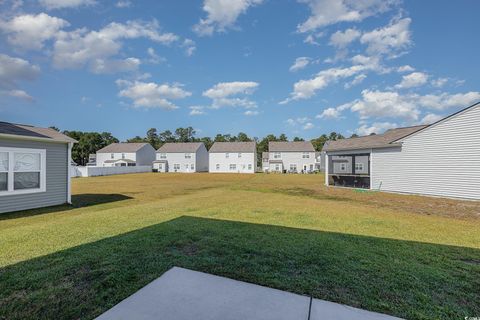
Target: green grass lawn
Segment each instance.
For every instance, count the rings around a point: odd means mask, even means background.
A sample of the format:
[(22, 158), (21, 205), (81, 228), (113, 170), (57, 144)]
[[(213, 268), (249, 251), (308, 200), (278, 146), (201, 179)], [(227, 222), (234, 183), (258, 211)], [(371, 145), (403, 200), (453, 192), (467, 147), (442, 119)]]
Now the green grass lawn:
[(77, 179), (73, 181), (74, 205), (0, 215), (0, 319), (92, 319), (159, 276), (174, 265), (255, 283), (410, 319), (457, 319), (480, 315), (480, 203), (381, 193), (359, 193), (352, 190), (324, 188), (321, 175), (282, 175), (137, 174), (130, 175)]

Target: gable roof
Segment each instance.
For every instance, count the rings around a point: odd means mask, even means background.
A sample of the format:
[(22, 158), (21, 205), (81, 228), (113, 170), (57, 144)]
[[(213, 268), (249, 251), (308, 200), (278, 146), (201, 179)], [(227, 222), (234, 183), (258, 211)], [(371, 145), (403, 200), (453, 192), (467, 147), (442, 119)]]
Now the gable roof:
[(42, 140), (56, 142), (75, 143), (77, 141), (55, 130), (50, 128), (46, 128), (38, 127), (27, 125), (17, 124), (5, 122), (0, 122), (0, 136), (4, 136), (14, 138), (20, 138), (36, 140)]
[(300, 141), (286, 142), (280, 141), (282, 142), (276, 142), (272, 141), (270, 142), (269, 143), (269, 151), (272, 152), (314, 152), (315, 150), (311, 142), (309, 141)]
[(394, 142), (402, 138), (415, 132), (423, 129), (427, 127), (427, 125), (420, 125), (418, 126), (406, 127), (387, 130), (384, 134), (380, 134), (360, 137), (336, 140), (337, 141), (328, 141), (323, 147), (322, 151), (338, 151), (362, 149), (380, 148), (396, 146), (400, 146)]
[(213, 153), (226, 152), (241, 152), (254, 153), (256, 150), (256, 143), (254, 142), (215, 142), (211, 148), (210, 148), (209, 152)]
[(127, 153), (134, 153), (141, 149), (142, 148), (147, 145), (150, 145), (147, 143), (113, 143), (97, 151), (97, 153), (122, 153), (120, 152)]
[(205, 145), (201, 142), (189, 142), (185, 143), (166, 143), (160, 147), (157, 151), (157, 152), (162, 153), (184, 153), (182, 152), (190, 153), (188, 152), (194, 153), (203, 145)]

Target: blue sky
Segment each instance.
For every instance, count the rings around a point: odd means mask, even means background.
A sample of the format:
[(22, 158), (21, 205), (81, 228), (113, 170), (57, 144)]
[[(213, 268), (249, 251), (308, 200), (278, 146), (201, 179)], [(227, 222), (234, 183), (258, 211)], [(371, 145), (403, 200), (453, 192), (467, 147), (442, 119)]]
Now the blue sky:
[(477, 15), (480, 10), (479, 1), (317, 0), (279, 1), (267, 0), (141, 1), (51, 0), (28, 1), (0, 0), (0, 120), (46, 126), (54, 125), (64, 130), (109, 131), (121, 140), (143, 134), (152, 126), (161, 131), (186, 126), (193, 126), (200, 136), (212, 136), (216, 134), (245, 132), (251, 136), (261, 137), (271, 133), (312, 138), (334, 130), (347, 135), (380, 132), (393, 127), (432, 122), (480, 100), (478, 69), (479, 31)]

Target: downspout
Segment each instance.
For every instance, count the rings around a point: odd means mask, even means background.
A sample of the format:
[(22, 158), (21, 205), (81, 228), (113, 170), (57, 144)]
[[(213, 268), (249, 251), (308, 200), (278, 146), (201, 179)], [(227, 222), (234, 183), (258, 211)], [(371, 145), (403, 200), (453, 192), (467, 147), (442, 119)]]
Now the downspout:
[(329, 157), (327, 151), (325, 154), (325, 185), (328, 186), (329, 186)]

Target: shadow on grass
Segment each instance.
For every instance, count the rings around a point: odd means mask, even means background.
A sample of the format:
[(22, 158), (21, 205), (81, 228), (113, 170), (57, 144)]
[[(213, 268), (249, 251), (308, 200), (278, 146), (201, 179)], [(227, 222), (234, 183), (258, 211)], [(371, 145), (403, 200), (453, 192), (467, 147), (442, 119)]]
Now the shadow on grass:
[(0, 319), (54, 318), (59, 319), (90, 319), (97, 316), (161, 275), (172, 266), (179, 266), (289, 291), (411, 319), (457, 319), (480, 314), (480, 266), (474, 262), (480, 261), (480, 250), (467, 248), (300, 229), (199, 218), (185, 216), (170, 221), (34, 259), (0, 269)]
[(0, 221), (3, 220), (13, 219), (38, 215), (53, 213), (57, 212), (70, 210), (78, 208), (86, 207), (121, 201), (125, 200), (132, 199), (131, 197), (121, 194), (80, 194), (78, 195), (72, 195), (72, 205), (65, 204), (63, 205), (35, 209), (20, 211), (8, 213), (0, 213)]

